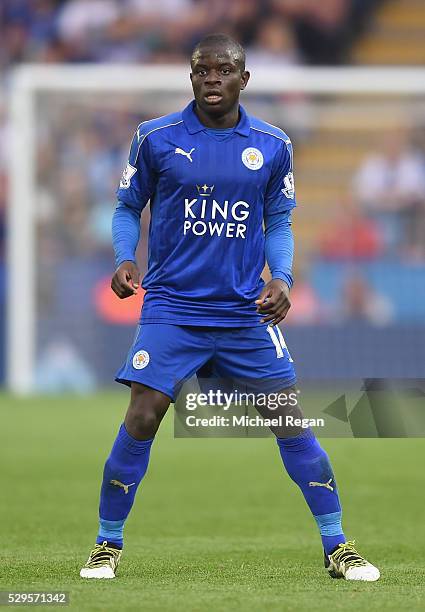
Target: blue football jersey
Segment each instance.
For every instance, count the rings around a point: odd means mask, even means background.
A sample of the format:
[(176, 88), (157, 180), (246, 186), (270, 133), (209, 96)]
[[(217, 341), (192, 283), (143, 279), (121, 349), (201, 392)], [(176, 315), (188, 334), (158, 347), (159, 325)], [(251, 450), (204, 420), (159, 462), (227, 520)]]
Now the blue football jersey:
[(117, 194), (120, 201), (140, 212), (150, 200), (151, 218), (149, 233), (148, 270), (141, 284), (146, 290), (141, 320), (146, 323), (158, 322), (191, 325), (235, 327), (258, 325), (260, 318), (254, 303), (264, 285), (261, 274), (265, 264), (265, 241), (263, 223), (265, 214), (280, 214), (295, 206), (291, 142), (282, 130), (247, 114), (241, 105), (239, 123), (227, 138), (219, 140), (201, 124), (194, 110), (194, 100), (183, 111), (141, 123), (133, 138), (128, 163), (124, 171)]

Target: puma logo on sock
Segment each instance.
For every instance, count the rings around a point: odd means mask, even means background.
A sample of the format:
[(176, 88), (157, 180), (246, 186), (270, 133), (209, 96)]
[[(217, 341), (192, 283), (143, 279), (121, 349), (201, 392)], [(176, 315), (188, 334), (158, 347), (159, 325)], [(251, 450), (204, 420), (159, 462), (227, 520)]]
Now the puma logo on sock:
[(332, 491), (334, 490), (334, 487), (330, 485), (333, 480), (331, 477), (327, 482), (323, 483), (311, 481), (309, 484), (310, 487), (324, 487)]
[(118, 486), (124, 489), (125, 494), (128, 494), (129, 490), (129, 486), (130, 487), (135, 485), (135, 483), (128, 484), (128, 485), (121, 482), (117, 480), (112, 480), (111, 479), (110, 484), (117, 486)]

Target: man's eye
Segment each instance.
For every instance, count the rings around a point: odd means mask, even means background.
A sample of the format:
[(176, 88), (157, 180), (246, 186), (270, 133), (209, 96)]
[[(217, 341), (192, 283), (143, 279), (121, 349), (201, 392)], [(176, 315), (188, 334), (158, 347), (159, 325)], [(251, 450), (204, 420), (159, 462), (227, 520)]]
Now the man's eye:
[(230, 74), (230, 69), (228, 68), (224, 68), (223, 70), (222, 68), (222, 73), (226, 75)]
[(205, 76), (206, 72), (207, 71), (200, 69), (202, 70), (198, 70), (198, 74), (201, 76)]

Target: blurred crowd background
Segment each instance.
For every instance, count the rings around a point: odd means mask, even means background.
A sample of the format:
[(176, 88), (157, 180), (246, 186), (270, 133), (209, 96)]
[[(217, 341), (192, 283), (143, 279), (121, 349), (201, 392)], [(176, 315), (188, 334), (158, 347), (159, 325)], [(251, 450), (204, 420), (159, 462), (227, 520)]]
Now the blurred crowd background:
[[(285, 324), (287, 340), (303, 377), (424, 377), (425, 352), (425, 104), (422, 96), (308, 96), (295, 92), (274, 96), (250, 95), (248, 90), (243, 101), (251, 112), (279, 126), (290, 135), (295, 147), (295, 172), (298, 206), (293, 219), (296, 242), (296, 281), (292, 294), (293, 307)], [(425, 58), (425, 4), (419, 0), (155, 0), (2, 0), (0, 11), (0, 66), (0, 366), (0, 383), (5, 374), (6, 224), (8, 172), (7, 163), (10, 138), (7, 102), (13, 68), (22, 63), (120, 63), (186, 64), (191, 49), (203, 34), (217, 30), (231, 33), (246, 46), (249, 70), (288, 65), (423, 65)], [(190, 87), (180, 95), (167, 96), (165, 82), (163, 95), (117, 93), (104, 97), (92, 92), (66, 95), (40, 94), (37, 104), (36, 205), (37, 229), (37, 385), (40, 390), (87, 390), (109, 382), (128, 348), (141, 302), (115, 300), (108, 287), (113, 267), (110, 230), (117, 183), (123, 168), (131, 135), (140, 121), (181, 108), (190, 98)], [(142, 270), (146, 263), (146, 244), (149, 215), (144, 211), (139, 257)]]
[(203, 34), (213, 31), (226, 31), (234, 35), (247, 48), (253, 63), (268, 61), (291, 63), (336, 64), (345, 60), (353, 39), (360, 31), (376, 2), (369, 0), (265, 0), (148, 0), (4, 0), (1, 4), (2, 20), (1, 36), (3, 42), (0, 61), (5, 68), (18, 62), (146, 62), (167, 63), (186, 62), (189, 52)]

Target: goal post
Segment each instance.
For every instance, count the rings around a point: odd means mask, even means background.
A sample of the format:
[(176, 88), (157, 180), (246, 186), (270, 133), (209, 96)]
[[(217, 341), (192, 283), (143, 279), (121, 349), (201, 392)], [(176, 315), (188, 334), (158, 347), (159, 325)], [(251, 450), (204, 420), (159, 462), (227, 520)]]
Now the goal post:
[[(24, 65), (14, 70), (10, 83), (9, 110), (11, 140), (9, 196), (8, 205), (7, 296), (7, 386), (13, 392), (26, 395), (34, 390), (34, 370), (36, 361), (37, 309), (36, 297), (37, 275), (36, 221), (37, 163), (37, 99), (42, 93), (62, 96), (91, 93), (101, 96), (129, 93), (145, 93), (171, 96), (177, 95), (190, 99), (191, 93), (187, 66), (129, 66), (107, 65), (54, 66)], [(377, 95), (420, 96), (425, 94), (425, 68), (383, 68), (361, 67), (331, 68), (272, 68), (258, 67), (253, 73), (248, 90), (250, 96), (286, 96), (292, 93), (316, 96), (372, 96)], [(291, 134), (291, 125), (286, 127)]]

